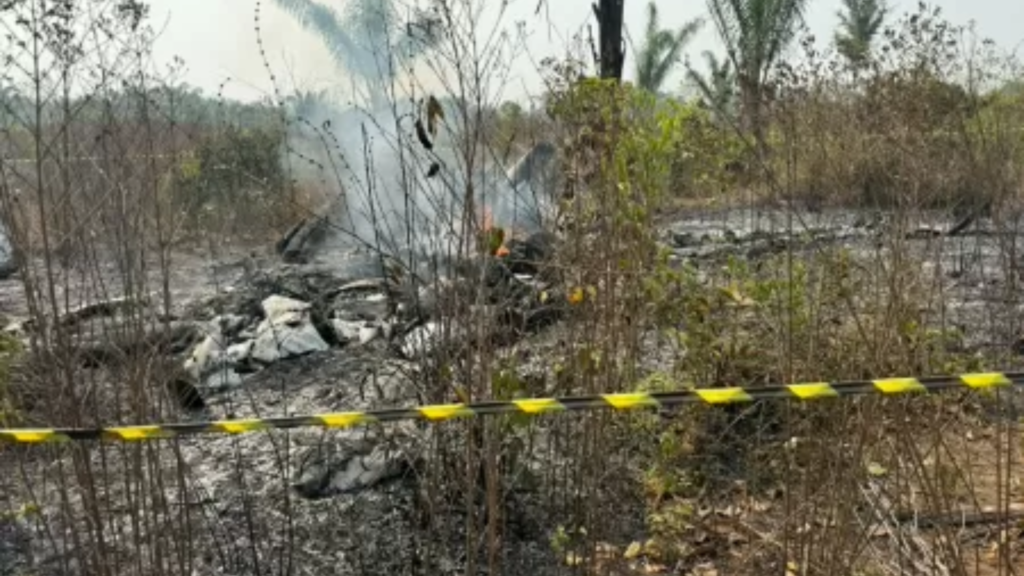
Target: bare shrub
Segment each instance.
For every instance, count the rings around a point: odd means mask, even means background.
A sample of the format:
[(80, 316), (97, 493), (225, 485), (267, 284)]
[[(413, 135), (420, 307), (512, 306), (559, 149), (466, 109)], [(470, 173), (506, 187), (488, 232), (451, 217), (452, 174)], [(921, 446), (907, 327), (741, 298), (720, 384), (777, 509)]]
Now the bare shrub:
[(923, 5), (916, 13), (906, 15), (885, 30), (877, 55), (867, 67), (845, 65), (841, 55), (821, 54), (807, 44), (805, 65), (788, 68), (780, 84), (784, 95), (776, 106), (784, 141), (799, 141), (802, 167), (795, 184), (797, 194), (823, 202), (886, 208), (955, 208), (965, 213), (1018, 194), (1020, 188), (1019, 173), (1013, 168), (1021, 155), (1020, 106), (998, 93), (1002, 86), (1020, 75), (1014, 57), (1002, 54), (991, 42), (979, 39), (972, 29), (946, 22), (937, 9)]

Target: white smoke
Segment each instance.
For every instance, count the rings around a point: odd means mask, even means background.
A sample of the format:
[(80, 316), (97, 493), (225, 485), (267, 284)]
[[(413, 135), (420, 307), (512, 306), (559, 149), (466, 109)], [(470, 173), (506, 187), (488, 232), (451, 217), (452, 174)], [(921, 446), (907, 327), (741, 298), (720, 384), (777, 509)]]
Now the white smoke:
[[(545, 228), (553, 210), (550, 181), (554, 147), (542, 142), (506, 171), (485, 153), (477, 168), (467, 170), (443, 143), (436, 143), (432, 151), (425, 150), (415, 136), (416, 106), (407, 100), (399, 104), (377, 109), (374, 113), (321, 101), (306, 106), (301, 120), (293, 122), (288, 137), (293, 175), (302, 182), (314, 183), (332, 190), (333, 196), (320, 212), (328, 215), (331, 232), (320, 247), (324, 250), (371, 246), (397, 256), (412, 252), (422, 255), (454, 255), (459, 244), (467, 182), (471, 182), (479, 224), (484, 208), (491, 214), (494, 224), (526, 235)], [(431, 178), (427, 175), (433, 165), (437, 170)]]
[(467, 170), (444, 145), (436, 143), (432, 151), (425, 150), (415, 136), (415, 123), (420, 114), (412, 100), (398, 96), (401, 78), (395, 72), (396, 62), (407, 62), (411, 44), (400, 35), (392, 37), (384, 20), (394, 21), (398, 16), (388, 10), (388, 0), (356, 0), (344, 17), (351, 26), (339, 31), (335, 14), (321, 11), (309, 0), (277, 0), (318, 29), (333, 31), (336, 42), (330, 45), (354, 85), (353, 93), (363, 95), (363, 106), (345, 105), (331, 99), (306, 99), (289, 124), (287, 160), (297, 180), (333, 191), (334, 196), (321, 213), (329, 215), (330, 234), (321, 249), (372, 245), (396, 256), (414, 252), (424, 255), (453, 254), (461, 239), (463, 197), (471, 186), (477, 207), (487, 206), (498, 225), (531, 232), (541, 227), (536, 179), (530, 177), (536, 158), (542, 161), (551, 155), (547, 147), (519, 162), (520, 166), (508, 173), (494, 166), (494, 159), (483, 153), (478, 160), (486, 169)]

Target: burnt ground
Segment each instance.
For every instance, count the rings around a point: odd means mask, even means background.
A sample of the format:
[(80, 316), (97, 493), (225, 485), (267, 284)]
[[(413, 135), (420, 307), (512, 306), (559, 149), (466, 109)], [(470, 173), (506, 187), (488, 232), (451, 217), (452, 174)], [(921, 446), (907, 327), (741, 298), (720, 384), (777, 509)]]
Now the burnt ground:
[[(143, 474), (153, 482), (165, 476), (165, 499), (187, 509), (194, 556), (188, 560), (193, 574), (253, 574), (294, 565), (301, 574), (447, 574), (461, 571), (466, 547), (464, 530), (473, 509), (461, 492), (477, 483), (468, 480), (448, 495), (422, 494), (441, 474), (459, 478), (452, 464), (430, 460), (437, 442), (466, 442), (463, 424), (431, 426), (403, 423), (332, 432), (309, 429), (228, 437), (203, 436), (158, 443), (160, 468)], [(220, 363), (197, 373), (207, 407), (198, 413), (177, 412), (177, 419), (262, 417), (408, 406), (425, 402), (423, 364), (397, 357), (381, 338), (361, 340), (386, 319), (375, 293), (356, 290), (333, 298), (328, 305), (344, 334), (326, 347), (266, 363), (254, 372), (239, 371), (241, 382), (219, 385), (212, 376), (224, 376)], [(996, 352), (1010, 363), (997, 368), (1013, 369), (1013, 350), (1021, 330), (1020, 304), (1016, 302), (1012, 236), (999, 233), (986, 222), (955, 238), (942, 235), (949, 223), (940, 219), (911, 223), (901, 234), (926, 270), (935, 271), (936, 297), (946, 302), (946, 321), (964, 331), (964, 346), (985, 354)], [(677, 258), (705, 268), (720, 265), (728, 256), (753, 260), (794, 247), (806, 252), (837, 243), (864, 254), (887, 249), (878, 242), (878, 231), (889, 224), (869, 213), (805, 214), (800, 224), (783, 212), (762, 212), (755, 223), (747, 211), (705, 213), (665, 226), (664, 239)], [(567, 428), (553, 420), (531, 434), (505, 490), (502, 563), (507, 574), (564, 574), (564, 554), (554, 552), (550, 539), (557, 526), (571, 524), (580, 464), (571, 459), (573, 447), (560, 445), (558, 438)], [(363, 257), (349, 269), (343, 260), (333, 257), (308, 265), (282, 267), (267, 256), (246, 263), (245, 253), (212, 260), (197, 254), (177, 254), (170, 281), (178, 315), (206, 327), (212, 318), (233, 315), (241, 317), (227, 345), (241, 345), (258, 339), (255, 314), (243, 314), (268, 294), (266, 286), (249, 295), (260, 271), (308, 280), (278, 282), (291, 297), (332, 292), (330, 288), (357, 280), (376, 268)], [(62, 451), (42, 453), (19, 449), (4, 457), (0, 527), (0, 574), (83, 572), (81, 568), (62, 563), (78, 545), (69, 536), (41, 531), (42, 526), (70, 525), (59, 502)], [(139, 497), (112, 472), (105, 493), (110, 534), (104, 554), (126, 572), (145, 571), (133, 551), (141, 542), (152, 547), (161, 537), (132, 526)], [(645, 536), (640, 503), (617, 491), (625, 484), (608, 480), (626, 472), (611, 465), (599, 483), (604, 488), (586, 496), (609, 502), (601, 511), (609, 520), (604, 537), (622, 547)], [(0, 306), (13, 322), (27, 313), (17, 277), (0, 282)], [(97, 467), (124, 465), (132, 453), (109, 446), (95, 447), (88, 458)], [(152, 512), (149, 531), (181, 530), (180, 514)], [(532, 347), (557, 346), (559, 327), (533, 338)], [(30, 484), (39, 509), (27, 508), (25, 478), (36, 477)], [(69, 292), (88, 302), (98, 298), (72, 283)], [(228, 303), (225, 314), (202, 310), (214, 302)], [(72, 509), (85, 505), (80, 495), (69, 496)], [(486, 565), (487, 554), (481, 539), (480, 557)], [(83, 275), (78, 286), (95, 284)], [(992, 464), (981, 457), (980, 470)], [(802, 233), (785, 234), (790, 225)]]

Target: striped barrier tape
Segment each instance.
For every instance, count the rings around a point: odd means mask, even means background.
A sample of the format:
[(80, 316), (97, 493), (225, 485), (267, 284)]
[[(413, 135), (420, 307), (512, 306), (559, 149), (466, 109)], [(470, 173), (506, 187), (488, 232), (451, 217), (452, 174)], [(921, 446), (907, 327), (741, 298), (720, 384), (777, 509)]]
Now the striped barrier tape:
[(720, 405), (742, 403), (762, 399), (812, 400), (873, 394), (896, 395), (956, 388), (979, 390), (1024, 386), (1024, 373), (993, 372), (914, 378), (894, 378), (837, 382), (819, 382), (748, 388), (737, 387), (692, 389), (675, 391), (602, 394), (585, 396), (537, 398), (421, 406), (417, 407), (330, 413), (299, 416), (89, 428), (22, 428), (0, 429), (0, 440), (28, 444), (90, 440), (137, 441), (203, 434), (238, 434), (271, 429), (290, 429), (306, 427), (347, 428), (373, 423), (413, 420), (440, 422), (456, 418), (510, 413), (537, 415), (556, 412), (604, 409), (625, 410), (643, 408), (654, 408), (693, 403)]

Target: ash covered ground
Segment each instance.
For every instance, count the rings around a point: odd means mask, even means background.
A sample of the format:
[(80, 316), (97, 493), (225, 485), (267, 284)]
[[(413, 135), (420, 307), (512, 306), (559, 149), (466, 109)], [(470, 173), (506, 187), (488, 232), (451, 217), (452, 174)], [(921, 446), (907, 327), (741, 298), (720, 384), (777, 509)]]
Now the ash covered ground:
[[(465, 528), (476, 502), (458, 486), (441, 495), (428, 476), (452, 472), (450, 463), (431, 461), (440, 442), (464, 446), (468, 429), (462, 424), (427, 425), (405, 422), (340, 431), (310, 429), (242, 435), (191, 437), (160, 444), (162, 470), (147, 470), (145, 487), (120, 483), (118, 468), (131, 464), (132, 452), (116, 447), (95, 448), (88, 457), (104, 482), (103, 501), (97, 504), (75, 491), (61, 496), (69, 449), (12, 449), (3, 460), (3, 508), (18, 510), (29, 487), (40, 506), (30, 514), (0, 519), (0, 574), (86, 573), (89, 569), (69, 563), (77, 547), (89, 545), (61, 528), (92, 529), (75, 512), (96, 504), (104, 508), (104, 550), (96, 551), (124, 573), (145, 573), (147, 564), (171, 559), (139, 558), (135, 551), (160, 539), (160, 532), (185, 531), (192, 546), (187, 553), (169, 547), (164, 553), (190, 565), (193, 574), (253, 574), (271, 570), (310, 574), (454, 574), (462, 571), (467, 547)], [(446, 340), (438, 290), (456, 289), (447, 284), (411, 287), (389, 272), (386, 262), (372, 253), (334, 249), (313, 251), (304, 262), (283, 262), (276, 254), (231, 254), (217, 261), (197, 254), (176, 254), (169, 281), (174, 303), (173, 318), (161, 324), (175, 334), (166, 346), (164, 380), (183, 383), (194, 396), (167, 407), (162, 417), (172, 420), (266, 417), (391, 408), (458, 400), (424, 388), (436, 344)], [(1014, 302), (1012, 246), (1018, 239), (983, 219), (952, 237), (948, 220), (937, 217), (907, 225), (898, 233), (924, 268), (933, 271), (949, 323), (964, 333), (963, 347), (1012, 351), (1020, 333), (1020, 304)], [(752, 262), (793, 248), (798, 254), (838, 245), (863, 254), (887, 250), (883, 238), (893, 235), (883, 214), (842, 212), (795, 214), (779, 210), (732, 210), (682, 216), (666, 222), (660, 234), (674, 261), (708, 269), (733, 256)], [(542, 420), (504, 481), (501, 559), (506, 574), (558, 574), (569, 570), (550, 544), (553, 531), (571, 516), (572, 475), (581, 467), (572, 448), (558, 441), (563, 429), (557, 420)], [(544, 374), (544, 353), (568, 337), (559, 321), (564, 301), (538, 305), (538, 293), (558, 288), (533, 267), (556, 247), (539, 242), (521, 247), (482, 280), (504, 296), (492, 329), (505, 332), (504, 347), (521, 356), (523, 373)], [(602, 512), (615, 520), (602, 537), (624, 543), (645, 538), (641, 507), (609, 482)], [(27, 308), (18, 275), (0, 282), (0, 297), (11, 334), (25, 335)], [(114, 311), (76, 320), (102, 372), (104, 332)], [(96, 282), (84, 275), (66, 289), (82, 305), (100, 300), (83, 287)], [(609, 458), (605, 475), (625, 474), (628, 452), (624, 450), (620, 470)], [(651, 346), (648, 371), (659, 368), (665, 353)], [(133, 524), (138, 506), (154, 508), (144, 526)], [(485, 568), (489, 552), (481, 539), (475, 546)], [(534, 395), (545, 395), (545, 378), (535, 378)], [(105, 423), (135, 424), (110, 413)]]

